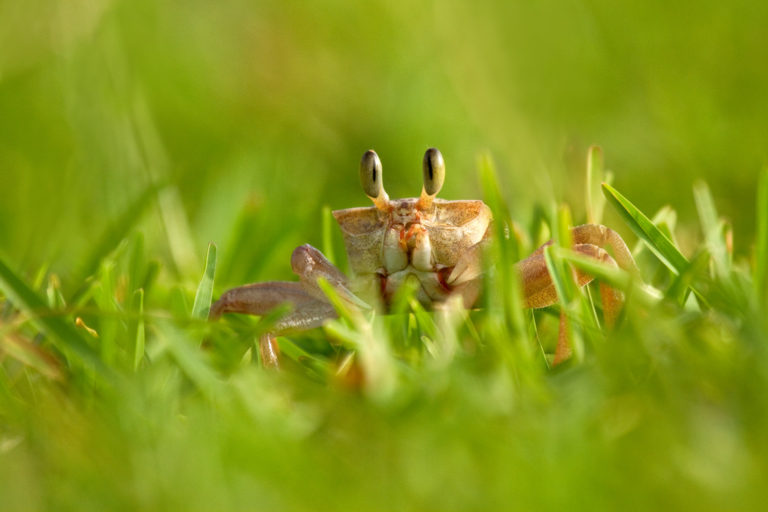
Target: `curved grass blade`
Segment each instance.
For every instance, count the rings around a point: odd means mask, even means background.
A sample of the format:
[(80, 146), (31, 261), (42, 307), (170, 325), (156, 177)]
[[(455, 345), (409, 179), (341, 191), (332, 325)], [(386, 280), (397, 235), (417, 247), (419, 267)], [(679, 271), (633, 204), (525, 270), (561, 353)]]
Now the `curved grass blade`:
[(688, 261), (663, 232), (642, 212), (624, 196), (611, 186), (605, 183), (602, 186), (606, 198), (617, 210), (637, 236), (647, 243), (650, 250), (671, 270), (676, 274), (680, 274), (688, 265)]
[(213, 243), (209, 243), (206, 259), (205, 270), (200, 283), (197, 289), (192, 309), (192, 317), (196, 319), (204, 320), (208, 318), (209, 313), (212, 300), (216, 261), (216, 245)]
[(606, 283), (617, 289), (625, 291), (641, 301), (644, 305), (654, 305), (663, 297), (654, 288), (642, 285), (628, 272), (620, 268), (605, 264), (595, 259), (571, 250), (553, 246), (551, 250), (553, 256), (557, 257), (589, 275)]

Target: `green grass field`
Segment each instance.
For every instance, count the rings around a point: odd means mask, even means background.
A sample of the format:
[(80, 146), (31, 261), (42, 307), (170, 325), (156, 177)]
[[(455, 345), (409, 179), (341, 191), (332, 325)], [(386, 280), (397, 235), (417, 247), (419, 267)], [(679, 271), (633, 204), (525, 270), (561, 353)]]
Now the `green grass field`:
[[(0, 0), (0, 510), (500, 510), (587, 509), (760, 510), (768, 497), (768, 124), (768, 4), (757, 2), (619, 5), (608, 2), (481, 3), (389, 2), (342, 3), (93, 1), (20, 3)], [(281, 338), (282, 371), (261, 368), (256, 342), (281, 312), (259, 319), (231, 314), (215, 324), (205, 321), (211, 301), (233, 286), (262, 280), (292, 280), (289, 258), (294, 247), (311, 242), (345, 270), (347, 258), (330, 210), (367, 205), (356, 174), (359, 157), (371, 147), (381, 156), (390, 197), (418, 196), (423, 151), (440, 147), (448, 167), (443, 199), (482, 198), (494, 211), (496, 238), (487, 255), (488, 270), (481, 308), (426, 312), (405, 289), (389, 315), (345, 311), (321, 329)], [(635, 256), (643, 279), (581, 259), (568, 248), (567, 227), (599, 219), (624, 236)], [(558, 241), (546, 254), (562, 303), (542, 310), (523, 310), (513, 264), (552, 236)], [(579, 291), (568, 267), (582, 268), (625, 292), (626, 304), (616, 329), (605, 329), (596, 282)], [(563, 365), (551, 366), (561, 310), (568, 314), (574, 356)], [(357, 386), (346, 370), (353, 359), (364, 377)]]

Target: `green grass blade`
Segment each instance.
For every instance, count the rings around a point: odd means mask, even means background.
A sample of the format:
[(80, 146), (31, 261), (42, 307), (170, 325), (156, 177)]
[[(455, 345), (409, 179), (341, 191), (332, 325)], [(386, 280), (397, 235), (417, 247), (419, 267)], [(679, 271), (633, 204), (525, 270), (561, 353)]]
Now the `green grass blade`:
[[(678, 245), (674, 234), (677, 224), (677, 212), (668, 205), (664, 205), (652, 216), (651, 221), (674, 245)], [(650, 251), (650, 249), (643, 239), (638, 239), (636, 243), (631, 249), (631, 253), (636, 259), (640, 257), (644, 251)]]
[(209, 313), (212, 300), (216, 263), (216, 257), (217, 253), (215, 243), (209, 243), (207, 253), (204, 273), (196, 292), (192, 310), (192, 317), (198, 319), (203, 320), (207, 319)]
[[(703, 249), (694, 256), (687, 267), (679, 274), (675, 278), (667, 290), (665, 294), (668, 298), (675, 301), (681, 306), (685, 305), (688, 295), (688, 289), (692, 287), (696, 278), (706, 273), (708, 266), (710, 256), (707, 250)], [(708, 307), (708, 303), (704, 297), (697, 293), (698, 301), (703, 307)]]
[(102, 374), (105, 370), (95, 350), (89, 346), (74, 326), (50, 310), (42, 299), (21, 280), (4, 262), (0, 259), (0, 288), (6, 296), (21, 310), (30, 316), (31, 322), (39, 329), (51, 337), (64, 353), (76, 355), (84, 364), (91, 365)]
[(323, 206), (322, 211), (322, 243), (323, 253), (325, 256), (332, 264), (337, 265), (333, 241), (333, 226), (335, 223), (330, 206)]
[(134, 371), (137, 371), (144, 357), (146, 339), (145, 338), (144, 305), (144, 289), (137, 289), (134, 295), (134, 301), (136, 306), (133, 310), (137, 311), (138, 316), (136, 328), (133, 365)]
[(221, 394), (222, 383), (202, 351), (190, 342), (189, 338), (182, 332), (168, 323), (158, 324), (159, 342), (173, 358), (180, 369), (197, 387), (201, 392), (209, 398), (215, 398)]
[(85, 279), (97, 272), (103, 259), (118, 246), (120, 242), (137, 222), (141, 219), (143, 213), (152, 202), (161, 186), (155, 185), (149, 185), (138, 197), (135, 201), (128, 205), (119, 217), (105, 229), (87, 259), (85, 264), (80, 268), (76, 275), (80, 276), (78, 280), (82, 283), (70, 299), (71, 303), (77, 302), (78, 297), (89, 287)]
[(760, 178), (758, 186), (756, 210), (756, 224), (757, 228), (756, 239), (755, 268), (754, 275), (754, 286), (759, 298), (763, 300), (768, 300), (768, 166), (763, 171)]
[(606, 283), (615, 288), (632, 294), (633, 297), (640, 299), (641, 303), (648, 306), (656, 304), (663, 296), (655, 289), (635, 281), (630, 273), (620, 268), (605, 264), (595, 259), (569, 249), (554, 247), (551, 250), (553, 256), (572, 264), (576, 268)]
[(561, 260), (557, 254), (558, 247), (554, 245), (550, 245), (544, 248), (544, 256), (548, 272), (552, 281), (558, 296), (559, 300), (562, 304), (568, 304), (571, 299), (566, 282), (565, 272)]
[(565, 325), (565, 334), (570, 343), (573, 356), (575, 361), (582, 361), (584, 356), (584, 342), (581, 328), (584, 324), (583, 311), (580, 303), (576, 299), (578, 292), (569, 269), (560, 255), (563, 248), (554, 244), (545, 247), (544, 254), (546, 266), (558, 296), (561, 309), (561, 315), (566, 315), (569, 320)]
[(292, 341), (288, 338), (280, 337), (278, 340), (281, 354), (283, 354), (300, 365), (315, 373), (322, 378), (326, 378), (332, 374), (334, 370), (333, 365), (329, 362), (308, 352)]
[(487, 282), (490, 288), (488, 296), (494, 296), (500, 299), (504, 316), (504, 321), (508, 326), (510, 331), (520, 339), (525, 339), (527, 335), (519, 278), (515, 264), (520, 258), (520, 248), (515, 236), (508, 236), (506, 230), (513, 226), (507, 205), (501, 193), (501, 189), (493, 161), (489, 155), (483, 155), (478, 162), (478, 166), (484, 199), (492, 211), (494, 221), (492, 225), (493, 233), (493, 240), (490, 250), (490, 264), (495, 266), (496, 278)]
[(317, 280), (317, 283), (335, 309), (339, 316), (341, 318), (345, 319), (352, 324), (358, 326), (364, 321), (360, 311), (343, 299), (338, 292), (325, 278), (322, 277)]
[(98, 326), (100, 354), (103, 361), (110, 366), (114, 364), (117, 351), (118, 324), (115, 315), (119, 310), (115, 297), (115, 282), (116, 262), (110, 257), (102, 261), (97, 282), (93, 289), (93, 297), (101, 313)]
[(555, 244), (546, 247), (544, 253), (546, 264), (561, 303), (566, 305), (571, 303), (571, 302), (577, 294), (577, 287), (570, 273), (564, 263), (553, 249), (558, 248), (572, 248), (571, 224), (572, 226), (570, 210), (564, 205), (558, 209), (556, 216), (557, 225), (552, 227), (555, 237)]
[(679, 274), (688, 265), (688, 261), (663, 232), (641, 211), (625, 197), (610, 185), (604, 183), (602, 187), (606, 198), (616, 209), (636, 235), (648, 244), (649, 249), (674, 273)]
[(32, 341), (11, 332), (4, 332), (11, 329), (0, 329), (0, 353), (10, 356), (26, 366), (33, 369), (49, 379), (56, 380), (63, 380), (63, 374), (60, 361), (51, 353), (37, 345)]
[(147, 272), (148, 264), (145, 254), (145, 241), (143, 233), (136, 233), (131, 240), (129, 263), (128, 264), (128, 280), (131, 292), (143, 287), (143, 282)]
[(586, 172), (586, 194), (587, 216), (587, 222), (597, 224), (601, 222), (605, 201), (605, 199), (600, 192), (601, 184), (605, 181), (604, 174), (604, 159), (603, 152), (600, 146), (592, 145), (588, 150)]
[(694, 184), (694, 197), (700, 220), (701, 227), (706, 243), (714, 264), (716, 274), (721, 277), (725, 276), (730, 270), (729, 263), (728, 251), (723, 229), (717, 213), (711, 193), (706, 183), (700, 181)]

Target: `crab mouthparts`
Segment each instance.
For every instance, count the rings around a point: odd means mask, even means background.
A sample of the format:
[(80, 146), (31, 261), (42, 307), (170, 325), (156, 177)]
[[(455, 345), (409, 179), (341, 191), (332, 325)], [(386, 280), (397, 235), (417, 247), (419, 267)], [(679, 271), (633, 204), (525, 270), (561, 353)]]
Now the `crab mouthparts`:
[(400, 229), (399, 236), (399, 244), (402, 251), (410, 253), (415, 249), (416, 245), (421, 237), (426, 231), (419, 221), (413, 222)]

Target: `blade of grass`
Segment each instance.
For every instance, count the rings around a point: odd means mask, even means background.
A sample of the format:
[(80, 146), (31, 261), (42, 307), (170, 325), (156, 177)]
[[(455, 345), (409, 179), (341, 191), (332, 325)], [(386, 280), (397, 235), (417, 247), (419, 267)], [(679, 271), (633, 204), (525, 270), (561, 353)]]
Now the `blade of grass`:
[(152, 112), (144, 95), (138, 93), (134, 98), (132, 109), (132, 119), (149, 181), (155, 185), (164, 184), (155, 188), (155, 195), (161, 220), (165, 229), (169, 250), (176, 269), (181, 275), (188, 275), (199, 267), (191, 230), (179, 189), (176, 185), (169, 184), (169, 159)]
[(318, 285), (329, 300), (339, 315), (339, 317), (358, 327), (364, 323), (366, 323), (360, 311), (352, 306), (346, 301), (341, 296), (337, 291), (326, 279), (321, 277), (317, 281)]
[(17, 307), (29, 316), (31, 321), (35, 326), (53, 339), (55, 344), (66, 354), (75, 355), (79, 358), (81, 363), (92, 366), (102, 375), (107, 373), (96, 352), (80, 335), (73, 325), (56, 315), (45, 305), (44, 301), (19, 278), (4, 262), (0, 259), (0, 288), (6, 296), (15, 303)]
[(134, 309), (138, 313), (138, 317), (136, 326), (136, 330), (134, 350), (133, 369), (137, 371), (144, 357), (145, 345), (146, 341), (145, 336), (144, 309), (144, 289), (138, 289), (134, 294), (134, 302), (136, 306)]
[[(665, 293), (666, 297), (677, 302), (681, 307), (685, 304), (688, 297), (688, 292), (697, 277), (706, 273), (708, 266), (710, 257), (707, 250), (703, 249), (692, 258), (689, 264), (673, 281)], [(703, 296), (697, 294), (700, 304), (708, 307), (708, 303)]]
[(605, 199), (600, 192), (601, 183), (605, 181), (604, 176), (604, 158), (602, 148), (596, 145), (592, 145), (588, 150), (586, 172), (586, 194), (587, 216), (587, 222), (598, 224), (601, 222), (605, 201)]
[(133, 203), (129, 204), (119, 217), (106, 228), (83, 265), (76, 274), (81, 285), (76, 290), (69, 302), (74, 303), (88, 289), (87, 277), (92, 275), (98, 270), (101, 263), (107, 256), (125, 237), (132, 228), (142, 217), (143, 213), (151, 203), (161, 186), (155, 184), (147, 187)]
[[(674, 244), (677, 245), (677, 242), (674, 236), (674, 230), (676, 229), (677, 221), (677, 212), (668, 205), (664, 205), (658, 210), (651, 219), (652, 223), (657, 226), (662, 233)], [(642, 239), (638, 239), (636, 244), (631, 251), (633, 256), (638, 257), (648, 246)]]
[(755, 259), (754, 282), (755, 289), (759, 299), (764, 300), (768, 300), (768, 166), (763, 171), (759, 180), (756, 204), (756, 226), (757, 226)]
[(115, 271), (116, 263), (111, 256), (102, 261), (98, 281), (94, 286), (93, 297), (100, 311), (107, 314), (99, 316), (98, 330), (100, 337), (99, 347), (102, 360), (111, 367), (114, 363), (117, 352), (117, 342), (118, 324), (115, 315), (120, 309), (115, 299)]
[(212, 300), (216, 263), (216, 245), (213, 243), (209, 243), (207, 253), (204, 272), (196, 292), (192, 309), (192, 318), (203, 320), (208, 318), (209, 313)]
[(636, 235), (646, 242), (653, 253), (677, 275), (688, 265), (688, 261), (677, 248), (649, 218), (625, 197), (612, 187), (604, 183), (602, 187), (607, 199), (616, 209)]
[(557, 225), (554, 230), (555, 236), (555, 243), (546, 246), (544, 250), (544, 255), (546, 266), (560, 301), (564, 305), (570, 304), (575, 294), (575, 286), (560, 258), (555, 254), (554, 250), (559, 247), (566, 248), (571, 248), (570, 217), (570, 211), (564, 206), (557, 211)]
[(300, 365), (308, 369), (324, 379), (325, 379), (333, 373), (334, 369), (333, 365), (328, 361), (311, 354), (289, 339), (279, 336), (278, 341), (281, 353), (285, 355)]
[(41, 374), (50, 379), (55, 380), (63, 380), (63, 374), (60, 361), (51, 353), (34, 343), (34, 342), (14, 333), (5, 333), (0, 329), (0, 351), (19, 361), (24, 365), (34, 369)]
[[(493, 232), (493, 242), (488, 252), (491, 260), (489, 266), (495, 267), (497, 278), (486, 282), (496, 290), (488, 295), (500, 297), (504, 319), (510, 333), (521, 340), (527, 339), (527, 331), (523, 311), (522, 294), (520, 290), (519, 277), (514, 263), (520, 259), (519, 248), (515, 236), (508, 236), (506, 230), (511, 228), (512, 224), (507, 205), (503, 198), (494, 164), (489, 155), (484, 155), (479, 159), (478, 166), (484, 197), (492, 212), (494, 219), (492, 226)], [(503, 346), (496, 347), (506, 354), (507, 352)], [(514, 356), (509, 352), (508, 357)]]
[(134, 235), (131, 241), (129, 262), (128, 265), (128, 275), (129, 291), (135, 291), (143, 287), (143, 282), (147, 272), (148, 263), (145, 254), (145, 244), (144, 235), (139, 232)]
[(578, 304), (574, 301), (575, 285), (563, 260), (560, 256), (561, 247), (552, 244), (545, 247), (544, 256), (547, 269), (556, 291), (561, 310), (561, 320), (563, 319), (562, 315), (566, 315), (569, 320), (561, 324), (561, 329), (565, 328), (565, 335), (570, 344), (573, 355), (576, 361), (583, 361), (584, 345), (580, 330), (575, 327), (583, 323), (577, 318)]
[(554, 286), (559, 299), (563, 303), (568, 303), (568, 298), (567, 286), (563, 276), (563, 272), (560, 266), (558, 258), (554, 255), (557, 247), (553, 245), (550, 245), (544, 248), (544, 256), (548, 272)]
[(574, 251), (553, 246), (551, 250), (552, 255), (570, 263), (587, 274), (605, 282), (615, 288), (627, 292), (640, 299), (644, 305), (655, 305), (662, 297), (658, 290), (634, 281), (631, 274), (620, 268), (609, 265)]
[(49, 307), (54, 310), (59, 309), (64, 309), (66, 306), (66, 302), (61, 291), (61, 284), (57, 274), (50, 274), (48, 285), (46, 289), (46, 296)]
[(714, 264), (716, 275), (720, 277), (726, 276), (730, 269), (728, 262), (728, 251), (724, 234), (709, 188), (703, 181), (699, 181), (694, 184), (694, 197), (700, 220), (701, 227), (706, 243), (709, 252)]
[(337, 265), (333, 241), (332, 231), (334, 220), (330, 207), (326, 205), (322, 209), (322, 241), (323, 253), (325, 256), (332, 264)]
[(325, 332), (353, 345), (359, 355), (359, 359), (364, 370), (366, 390), (372, 398), (387, 401), (394, 392), (397, 376), (397, 372), (391, 346), (391, 341), (374, 321), (376, 317), (372, 315), (369, 319), (357, 308), (346, 302), (326, 279), (320, 278), (316, 281), (336, 310), (340, 318), (336, 320), (329, 320), (323, 326)]
[(169, 323), (159, 323), (158, 328), (158, 345), (163, 345), (182, 371), (208, 399), (214, 399), (221, 395), (222, 383), (208, 361), (197, 347), (177, 329)]

